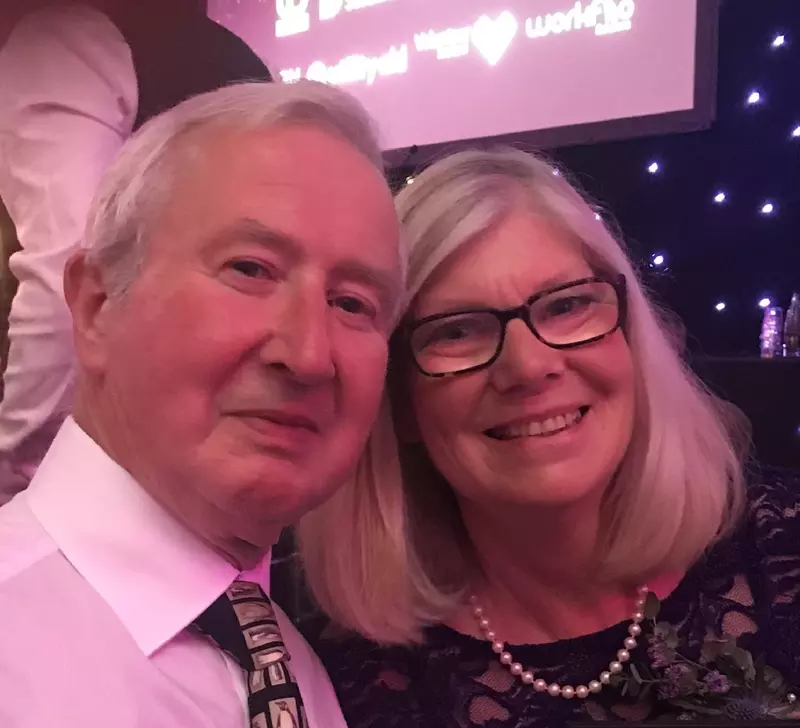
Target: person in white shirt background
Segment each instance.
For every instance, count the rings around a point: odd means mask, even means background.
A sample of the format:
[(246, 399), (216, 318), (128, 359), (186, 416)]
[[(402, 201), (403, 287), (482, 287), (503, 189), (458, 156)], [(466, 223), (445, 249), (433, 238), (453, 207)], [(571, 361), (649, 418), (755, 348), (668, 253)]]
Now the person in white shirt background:
[[(283, 527), (326, 499), (352, 471), (381, 405), (389, 336), (397, 320), (404, 283), (405, 255), (371, 120), (357, 102), (339, 89), (309, 82), (290, 85), (245, 83), (194, 97), (148, 122), (124, 147), (104, 177), (91, 209), (83, 248), (68, 261), (64, 286), (72, 317), (78, 369), (75, 405), (28, 488), (0, 508), (0, 724), (5, 728), (243, 727), (250, 725), (247, 706), (258, 686), (231, 657), (194, 628), (208, 611), (242, 582), (267, 588), (269, 550)], [(282, 612), (276, 607), (277, 621), (300, 692), (309, 728), (345, 726), (324, 668)], [(251, 725), (269, 727), (286, 719), (286, 700), (279, 700), (270, 724), (263, 715)]]
[(205, 16), (205, 0), (25, 0), (23, 5), (0, 1), (0, 42), (0, 195), (15, 225), (21, 248), (11, 256), (10, 268), (19, 283), (8, 318), (9, 348), (0, 413), (0, 505), (26, 486), (72, 404), (75, 369), (68, 312), (61, 285), (66, 258), (80, 243), (88, 209), (100, 178), (126, 139), (148, 118), (199, 92), (209, 91), (232, 82), (271, 79), (267, 67), (243, 41)]

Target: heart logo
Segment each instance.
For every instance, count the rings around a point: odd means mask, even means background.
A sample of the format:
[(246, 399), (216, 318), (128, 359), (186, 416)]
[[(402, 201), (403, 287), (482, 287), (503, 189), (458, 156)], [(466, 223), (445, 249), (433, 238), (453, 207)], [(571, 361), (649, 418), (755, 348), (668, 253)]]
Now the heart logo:
[(497, 18), (493, 19), (485, 15), (481, 16), (472, 27), (471, 36), (472, 43), (490, 65), (495, 66), (505, 53), (517, 33), (518, 23), (514, 16), (508, 11), (504, 11)]

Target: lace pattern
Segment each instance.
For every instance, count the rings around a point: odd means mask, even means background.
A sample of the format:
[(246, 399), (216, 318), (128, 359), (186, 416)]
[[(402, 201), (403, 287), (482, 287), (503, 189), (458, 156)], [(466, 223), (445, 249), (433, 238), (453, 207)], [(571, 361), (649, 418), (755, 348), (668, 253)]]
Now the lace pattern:
[[(650, 720), (659, 718), (659, 699), (635, 703), (609, 688), (585, 701), (557, 699), (536, 693), (501, 666), (488, 643), (460, 634), (442, 625), (427, 629), (425, 645), (417, 647), (381, 647), (356, 637), (342, 641), (317, 640), (314, 645), (330, 673), (350, 728), (558, 728), (572, 723), (599, 720)], [(793, 685), (800, 685), (800, 476), (776, 470), (762, 474), (760, 484), (749, 487), (749, 511), (737, 533), (710, 551), (708, 555), (691, 569), (673, 593), (663, 601), (659, 618), (676, 626), (681, 639), (680, 652), (693, 659), (699, 656), (706, 634), (737, 638), (742, 647), (762, 656)], [(514, 657), (550, 683), (575, 684), (595, 678), (626, 636), (627, 622), (598, 633), (542, 645), (510, 645)], [(640, 639), (630, 661), (637, 666), (649, 665), (645, 639)]]

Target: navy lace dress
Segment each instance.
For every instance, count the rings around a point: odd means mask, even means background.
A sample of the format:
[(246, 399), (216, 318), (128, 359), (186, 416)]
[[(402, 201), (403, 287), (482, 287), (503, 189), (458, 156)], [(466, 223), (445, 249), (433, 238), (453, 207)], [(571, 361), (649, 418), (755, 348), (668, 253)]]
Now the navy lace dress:
[[(567, 700), (537, 693), (501, 666), (488, 643), (456, 632), (443, 625), (428, 629), (423, 647), (382, 647), (358, 638), (312, 640), (337, 690), (349, 728), (561, 728), (569, 724), (597, 720), (654, 720), (663, 714), (657, 693), (644, 700), (621, 696), (619, 689), (607, 687), (587, 700)], [(748, 512), (737, 533), (716, 547), (686, 575), (674, 592), (662, 602), (659, 618), (677, 628), (681, 653), (696, 660), (708, 635), (738, 638), (738, 644), (780, 672), (790, 686), (800, 685), (800, 476), (775, 471), (761, 475), (760, 485), (750, 486)], [(594, 634), (543, 645), (509, 645), (514, 657), (548, 682), (573, 685), (595, 678), (606, 666), (626, 636), (628, 621)], [(652, 666), (645, 639), (640, 639), (630, 661), (643, 670)]]

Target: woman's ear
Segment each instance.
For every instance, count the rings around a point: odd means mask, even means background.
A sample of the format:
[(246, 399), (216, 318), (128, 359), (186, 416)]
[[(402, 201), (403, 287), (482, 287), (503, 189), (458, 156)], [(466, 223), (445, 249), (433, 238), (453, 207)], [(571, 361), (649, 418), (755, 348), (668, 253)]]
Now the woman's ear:
[(72, 317), (75, 349), (78, 360), (83, 368), (93, 371), (104, 370), (106, 359), (109, 299), (103, 274), (96, 264), (87, 260), (86, 251), (80, 250), (72, 255), (65, 266), (64, 279), (64, 292)]

